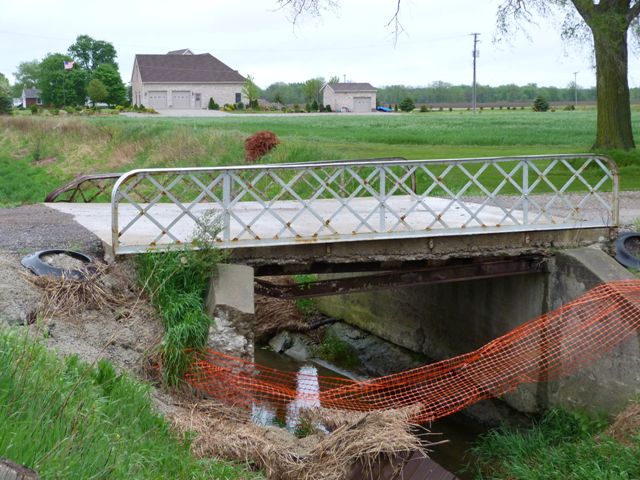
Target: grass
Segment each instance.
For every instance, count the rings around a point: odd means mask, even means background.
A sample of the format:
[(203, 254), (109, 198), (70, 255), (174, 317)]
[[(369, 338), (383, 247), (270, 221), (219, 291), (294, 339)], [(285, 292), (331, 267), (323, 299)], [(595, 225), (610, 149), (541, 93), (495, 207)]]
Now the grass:
[(483, 437), (472, 451), (472, 456), (478, 460), (474, 466), (477, 479), (562, 480), (632, 480), (640, 477), (640, 436), (636, 435), (628, 445), (622, 444), (608, 437), (603, 433), (608, 423), (602, 418), (594, 419), (579, 413), (560, 410), (550, 410), (543, 419), (529, 430), (524, 432), (506, 428), (492, 431)]
[(347, 368), (355, 368), (361, 365), (357, 352), (354, 347), (349, 344), (330, 331), (328, 331), (325, 335), (321, 343), (315, 348), (313, 353), (319, 357), (340, 367)]
[(223, 253), (211, 247), (211, 238), (215, 238), (218, 229), (215, 217), (205, 216), (200, 219), (202, 223), (200, 231), (195, 232), (196, 243), (201, 248), (194, 250), (184, 249), (160, 253), (150, 253), (136, 256), (139, 280), (161, 317), (165, 331), (159, 352), (162, 365), (162, 373), (165, 384), (172, 386), (179, 384), (191, 360), (192, 352), (204, 349), (207, 343), (211, 320), (204, 308), (209, 279), (217, 264), (223, 257)]
[(16, 331), (1, 330), (0, 335), (0, 451), (3, 456), (34, 469), (44, 479), (153, 479), (164, 478), (187, 479), (225, 479), (254, 478), (254, 474), (228, 463), (212, 460), (197, 460), (190, 452), (189, 438), (181, 438), (173, 432), (167, 422), (152, 410), (149, 387), (122, 374), (118, 374), (110, 363), (101, 360), (96, 367), (81, 362), (76, 355), (61, 360), (43, 345)]
[[(0, 188), (0, 206), (42, 201), (43, 193), (81, 173), (124, 171), (134, 168), (227, 165), (244, 164), (243, 141), (248, 135), (264, 129), (273, 131), (282, 139), (279, 147), (264, 159), (264, 163), (303, 162), (325, 160), (401, 156), (410, 159), (452, 158), (587, 152), (595, 136), (595, 110), (580, 110), (575, 112), (536, 113), (528, 111), (487, 111), (475, 116), (465, 111), (421, 113), (393, 116), (315, 116), (295, 115), (283, 117), (264, 115), (255, 117), (237, 116), (218, 118), (179, 118), (73, 117), (69, 118), (22, 116), (0, 118), (0, 172), (5, 180)], [(608, 152), (621, 166), (622, 189), (640, 189), (640, 151), (618, 152)], [(640, 133), (640, 112), (633, 111), (634, 130)]]

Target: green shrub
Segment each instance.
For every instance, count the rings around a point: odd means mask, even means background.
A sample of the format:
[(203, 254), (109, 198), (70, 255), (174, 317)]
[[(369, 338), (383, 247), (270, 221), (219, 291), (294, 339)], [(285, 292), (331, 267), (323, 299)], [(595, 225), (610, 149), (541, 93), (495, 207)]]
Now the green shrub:
[(429, 111), (426, 105), (421, 105), (420, 110), (420, 112), (425, 113), (423, 112), (427, 112)]
[(563, 109), (563, 110), (568, 111), (575, 111), (575, 105), (573, 104), (567, 104)]
[(211, 110), (219, 110), (220, 106), (216, 103), (212, 97), (211, 96), (208, 102), (208, 109)]
[(400, 110), (404, 112), (410, 112), (414, 110), (415, 108), (415, 102), (409, 97), (407, 97), (401, 101), (399, 105)]
[(325, 105), (325, 111), (328, 112), (332, 112), (332, 108), (331, 105)]
[(533, 103), (533, 110), (537, 112), (544, 112), (548, 111), (550, 107), (548, 101), (543, 97), (539, 95), (540, 96), (537, 96)]
[(235, 109), (238, 110), (244, 110), (245, 108), (244, 103), (240, 102), (239, 102), (235, 104)]
[(315, 99), (311, 104), (311, 111), (317, 112), (319, 108), (318, 102)]
[(38, 106), (34, 104), (29, 107), (29, 109), (33, 115), (37, 114), (39, 110)]

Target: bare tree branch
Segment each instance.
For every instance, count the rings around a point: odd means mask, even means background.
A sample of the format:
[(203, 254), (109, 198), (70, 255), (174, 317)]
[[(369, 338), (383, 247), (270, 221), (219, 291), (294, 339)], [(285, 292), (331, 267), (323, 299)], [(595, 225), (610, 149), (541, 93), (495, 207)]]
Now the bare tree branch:
[(394, 44), (397, 44), (398, 37), (404, 30), (399, 20), (400, 9), (401, 5), (401, 0), (397, 0), (396, 9), (394, 14), (386, 25), (387, 27), (393, 24), (394, 38)]
[(316, 17), (320, 16), (323, 10), (336, 10), (338, 7), (338, 0), (277, 0), (281, 9), (287, 8), (293, 13), (292, 22), (295, 25), (300, 17), (306, 15)]

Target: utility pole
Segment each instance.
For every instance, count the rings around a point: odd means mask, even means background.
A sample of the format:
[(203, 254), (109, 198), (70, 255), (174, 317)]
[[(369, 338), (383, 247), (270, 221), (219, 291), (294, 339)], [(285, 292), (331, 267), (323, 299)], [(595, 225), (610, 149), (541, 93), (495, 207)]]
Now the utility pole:
[(574, 72), (574, 104), (577, 108), (578, 101), (577, 82), (577, 73), (579, 72)]
[(478, 41), (479, 43), (478, 37), (481, 33), (473, 33), (471, 34), (474, 38), (473, 43), (473, 77), (472, 108), (474, 115), (477, 109), (477, 94), (476, 73), (476, 65), (479, 54), (477, 47)]

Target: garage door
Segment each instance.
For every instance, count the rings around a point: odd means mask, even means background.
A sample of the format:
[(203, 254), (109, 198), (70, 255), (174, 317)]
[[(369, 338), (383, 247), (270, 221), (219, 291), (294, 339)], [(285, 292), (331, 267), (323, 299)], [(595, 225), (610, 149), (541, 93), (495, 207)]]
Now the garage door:
[(191, 108), (191, 91), (172, 91), (172, 107), (175, 109), (186, 109)]
[(156, 109), (167, 109), (167, 91), (150, 91), (148, 94), (148, 105), (146, 106)]
[(371, 97), (354, 97), (354, 105), (353, 112), (370, 112), (372, 109), (372, 101)]

